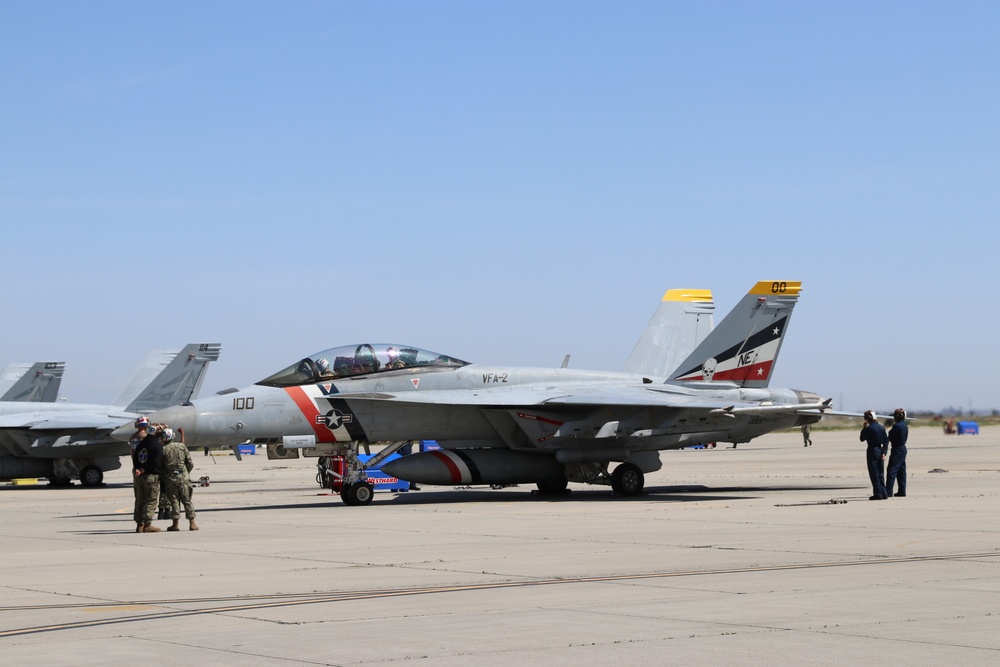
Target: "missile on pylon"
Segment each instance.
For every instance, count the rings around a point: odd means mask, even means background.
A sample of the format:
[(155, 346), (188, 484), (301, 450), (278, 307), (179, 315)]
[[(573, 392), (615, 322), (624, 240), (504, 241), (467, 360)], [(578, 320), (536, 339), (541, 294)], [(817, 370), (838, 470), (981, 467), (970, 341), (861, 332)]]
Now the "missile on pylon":
[(384, 474), (419, 484), (440, 485), (475, 484), (565, 483), (565, 469), (553, 456), (541, 453), (520, 452), (507, 449), (492, 448), (488, 449), (472, 449), (438, 450), (403, 456), (385, 464), (381, 468)]

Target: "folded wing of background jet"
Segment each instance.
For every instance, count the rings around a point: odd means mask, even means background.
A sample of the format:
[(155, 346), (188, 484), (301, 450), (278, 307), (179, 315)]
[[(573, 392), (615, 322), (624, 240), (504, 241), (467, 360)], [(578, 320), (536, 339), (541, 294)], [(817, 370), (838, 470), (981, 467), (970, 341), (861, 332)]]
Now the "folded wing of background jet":
[[(45, 477), (56, 482), (65, 482), (78, 475), (83, 485), (92, 486), (102, 483), (104, 472), (121, 467), (120, 457), (128, 454), (128, 445), (109, 437), (112, 431), (124, 425), (130, 425), (139, 414), (185, 402), (195, 397), (201, 385), (208, 364), (219, 357), (221, 346), (214, 343), (188, 344), (175, 356), (126, 406), (61, 403), (0, 403), (0, 478)], [(148, 373), (147, 365), (152, 356), (148, 354), (139, 373)], [(157, 352), (157, 358), (163, 360), (162, 352)]]
[(0, 402), (8, 401), (31, 402), (53, 402), (57, 400), (62, 378), (65, 368), (65, 362), (35, 362), (34, 364), (18, 363), (12, 363), (7, 365), (0, 375)]

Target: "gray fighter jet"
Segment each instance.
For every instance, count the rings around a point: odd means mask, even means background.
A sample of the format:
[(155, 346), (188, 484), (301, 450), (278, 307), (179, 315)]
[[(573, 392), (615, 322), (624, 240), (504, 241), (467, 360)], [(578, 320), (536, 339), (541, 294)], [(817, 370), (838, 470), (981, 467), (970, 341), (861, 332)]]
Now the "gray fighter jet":
[(33, 364), (19, 363), (8, 364), (0, 374), (0, 402), (10, 401), (31, 402), (53, 402), (57, 399), (62, 377), (65, 369), (65, 362), (37, 362)]
[(109, 437), (111, 432), (124, 425), (130, 428), (137, 416), (189, 400), (198, 394), (208, 363), (218, 358), (222, 346), (212, 343), (188, 344), (178, 353), (170, 355), (168, 363), (164, 366), (166, 352), (158, 349), (148, 355), (136, 374), (137, 378), (147, 377), (155, 367), (162, 368), (156, 376), (136, 393), (135, 382), (130, 382), (122, 396), (133, 396), (125, 406), (34, 402), (0, 402), (0, 479), (27, 477), (44, 477), (58, 485), (78, 476), (84, 486), (98, 486), (103, 480), (104, 472), (121, 468), (120, 457), (130, 453), (127, 444)]
[[(346, 503), (363, 506), (372, 500), (372, 488), (357, 457), (358, 443), (392, 442), (365, 465), (373, 468), (408, 441), (436, 440), (444, 449), (401, 457), (381, 467), (384, 473), (421, 484), (536, 483), (542, 492), (561, 492), (569, 481), (610, 485), (617, 495), (636, 495), (644, 488), (644, 474), (660, 468), (658, 451), (707, 442), (743, 443), (771, 431), (818, 421), (831, 402), (811, 392), (768, 387), (790, 317), (801, 290), (800, 282), (766, 281), (757, 283), (732, 311), (669, 376), (575, 370), (481, 366), (408, 345), (364, 343), (326, 350), (298, 361), (248, 388), (156, 412), (151, 419), (184, 428), (188, 446), (230, 446), (235, 438), (260, 444), (323, 448), (328, 453), (342, 453), (347, 460), (341, 492)], [(120, 429), (114, 437), (128, 438), (127, 429)]]

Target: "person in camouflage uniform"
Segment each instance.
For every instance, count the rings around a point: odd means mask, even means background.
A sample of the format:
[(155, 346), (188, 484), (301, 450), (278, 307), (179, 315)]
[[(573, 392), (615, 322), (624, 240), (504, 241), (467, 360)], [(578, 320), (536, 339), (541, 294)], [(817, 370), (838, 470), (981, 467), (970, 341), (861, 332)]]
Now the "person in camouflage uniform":
[(166, 529), (170, 531), (179, 531), (180, 507), (183, 503), (186, 517), (189, 521), (189, 530), (198, 530), (195, 520), (195, 513), (191, 498), (191, 487), (189, 474), (193, 467), (193, 463), (188, 449), (184, 443), (183, 429), (179, 430), (180, 439), (175, 442), (173, 430), (167, 427), (163, 432), (164, 448), (164, 461), (160, 481), (167, 498), (167, 503), (173, 524)]

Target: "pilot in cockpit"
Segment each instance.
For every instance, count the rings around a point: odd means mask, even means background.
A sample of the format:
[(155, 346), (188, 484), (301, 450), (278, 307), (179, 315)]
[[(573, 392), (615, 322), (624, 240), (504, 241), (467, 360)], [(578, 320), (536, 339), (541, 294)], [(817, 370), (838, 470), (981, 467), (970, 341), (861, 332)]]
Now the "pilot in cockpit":
[(320, 378), (323, 379), (333, 378), (334, 374), (327, 359), (325, 358), (321, 358), (316, 361), (316, 365), (318, 369)]
[(388, 361), (385, 366), (386, 369), (396, 369), (405, 367), (405, 362), (399, 358), (399, 352), (395, 347), (389, 346), (386, 350)]

